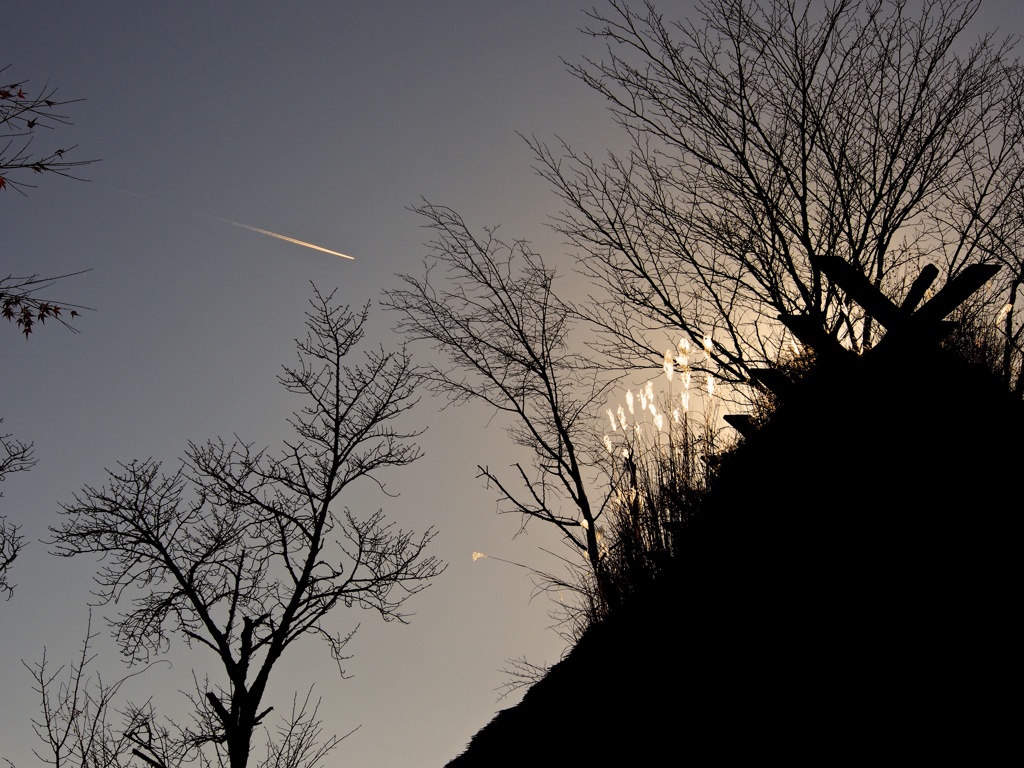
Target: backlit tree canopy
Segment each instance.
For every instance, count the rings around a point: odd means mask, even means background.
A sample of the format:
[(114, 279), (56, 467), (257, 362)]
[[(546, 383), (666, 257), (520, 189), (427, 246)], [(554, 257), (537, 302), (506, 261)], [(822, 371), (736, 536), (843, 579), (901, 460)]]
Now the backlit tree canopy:
[[(630, 152), (598, 160), (563, 143), (558, 150), (532, 139), (540, 169), (566, 203), (555, 224), (577, 249), (582, 267), (608, 294), (588, 310), (604, 334), (605, 350), (625, 366), (662, 354), (667, 328), (698, 343), (707, 332), (714, 336), (716, 360), (724, 377), (741, 382), (752, 367), (776, 360), (785, 332), (775, 318), (781, 313), (808, 314), (851, 349), (869, 348), (879, 337), (878, 326), (813, 265), (814, 255), (838, 255), (898, 302), (920, 264), (933, 263), (948, 277), (979, 261), (1002, 261), (1021, 271), (1013, 246), (1020, 228), (1022, 157), (1022, 73), (1011, 56), (1012, 42), (968, 32), (978, 1), (835, 0), (826, 4), (793, 0), (715, 0), (702, 5), (694, 21), (669, 22), (650, 4), (640, 11), (613, 0), (601, 11), (593, 11), (590, 34), (607, 42), (607, 56), (570, 67), (575, 76), (609, 100), (614, 115), (632, 140)], [(1005, 284), (995, 301), (1012, 303), (1016, 285)]]

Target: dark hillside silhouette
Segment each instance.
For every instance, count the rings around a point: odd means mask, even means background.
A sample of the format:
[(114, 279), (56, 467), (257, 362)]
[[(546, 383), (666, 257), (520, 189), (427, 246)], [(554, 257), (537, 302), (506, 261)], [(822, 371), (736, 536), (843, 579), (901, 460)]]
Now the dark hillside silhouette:
[[(1017, 497), (1010, 483), (1020, 459), (1015, 446), (1024, 425), (1021, 409), (996, 377), (939, 347), (945, 317), (991, 274), (972, 269), (922, 304), (931, 272), (927, 269), (902, 307), (894, 305), (868, 284), (851, 279), (839, 262), (822, 259), (818, 266), (886, 327), (886, 336), (862, 356), (844, 351), (831, 338), (800, 339), (814, 348), (817, 363), (806, 377), (774, 384), (779, 405), (769, 420), (724, 461), (704, 508), (688, 525), (672, 570), (647, 594), (587, 631), (574, 650), (529, 691), (520, 705), (499, 714), (449, 766), (554, 765), (659, 765), (687, 756), (701, 760), (771, 756), (803, 762), (857, 757), (986, 762), (1011, 748), (1010, 704), (997, 692), (1017, 690), (1020, 635), (1014, 617), (1019, 589)], [(801, 319), (784, 319), (801, 336)]]

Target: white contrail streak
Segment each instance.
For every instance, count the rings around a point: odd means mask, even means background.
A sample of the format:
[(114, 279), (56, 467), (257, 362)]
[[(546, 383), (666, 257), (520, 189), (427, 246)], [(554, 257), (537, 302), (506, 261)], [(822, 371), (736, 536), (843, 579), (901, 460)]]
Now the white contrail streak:
[(253, 226), (219, 217), (212, 216), (208, 214), (203, 214), (211, 218), (248, 230), (262, 234), (295, 244), (340, 257), (345, 259), (354, 260), (354, 257), (313, 244), (280, 234)]
[[(304, 241), (250, 225), (216, 216), (196, 210), (175, 205), (174, 207), (208, 218), (301, 246), (309, 248), (345, 259), (354, 260), (352, 256), (332, 250)], [(169, 205), (151, 196), (141, 194), (122, 188), (101, 184), (101, 185), (133, 197), (165, 205)]]

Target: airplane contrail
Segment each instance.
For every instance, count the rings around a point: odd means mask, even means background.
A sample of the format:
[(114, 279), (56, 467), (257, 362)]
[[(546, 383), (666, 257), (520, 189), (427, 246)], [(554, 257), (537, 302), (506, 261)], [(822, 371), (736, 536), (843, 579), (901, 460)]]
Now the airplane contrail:
[(257, 227), (207, 214), (202, 214), (208, 217), (238, 227), (282, 240), (288, 242), (309, 248), (346, 259), (355, 260), (352, 256), (332, 250), (310, 243)]
[[(319, 251), (345, 259), (354, 260), (352, 256), (284, 235), (260, 228), (181, 206), (174, 206), (198, 215), (278, 239), (284, 241)], [(123, 188), (100, 184), (133, 197), (159, 203), (162, 202), (153, 196), (137, 193)]]

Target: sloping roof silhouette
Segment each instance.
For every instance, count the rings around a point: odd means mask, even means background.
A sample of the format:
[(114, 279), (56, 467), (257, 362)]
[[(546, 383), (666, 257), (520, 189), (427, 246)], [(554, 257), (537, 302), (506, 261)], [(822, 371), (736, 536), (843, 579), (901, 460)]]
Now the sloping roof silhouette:
[(1017, 751), (1012, 699), (1019, 687), (1019, 538), (1021, 408), (994, 377), (939, 348), (943, 319), (969, 292), (960, 284), (957, 302), (941, 292), (915, 312), (920, 297), (890, 314), (887, 338), (861, 357), (832, 348), (808, 377), (787, 384), (776, 414), (724, 463), (702, 513), (689, 523), (674, 568), (650, 592), (587, 631), (573, 650), (529, 691), (519, 705), (499, 713), (448, 766), (651, 765), (770, 756), (807, 763), (838, 758), (984, 761)]

